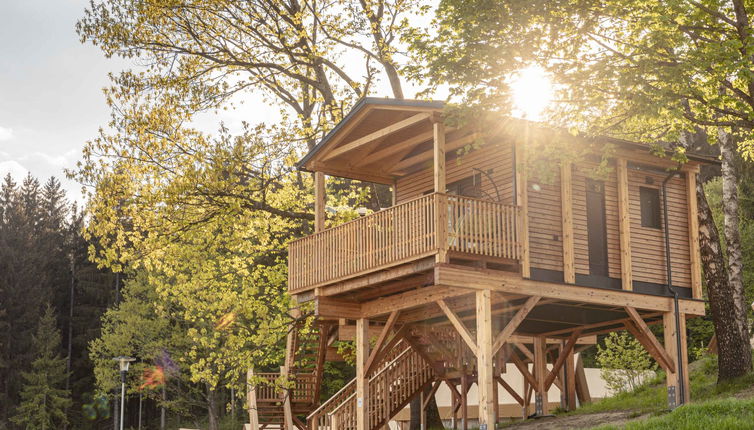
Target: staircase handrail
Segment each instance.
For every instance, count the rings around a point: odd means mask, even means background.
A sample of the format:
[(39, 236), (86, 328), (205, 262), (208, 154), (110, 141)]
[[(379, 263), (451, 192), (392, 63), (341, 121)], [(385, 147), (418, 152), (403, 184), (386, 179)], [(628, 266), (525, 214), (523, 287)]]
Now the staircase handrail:
[(355, 386), (356, 380), (355, 378), (350, 381), (336, 393), (316, 409), (307, 416), (307, 420), (311, 419), (314, 416), (319, 414), (323, 408), (330, 406), (331, 400), (338, 398), (345, 391), (354, 387), (351, 386)]

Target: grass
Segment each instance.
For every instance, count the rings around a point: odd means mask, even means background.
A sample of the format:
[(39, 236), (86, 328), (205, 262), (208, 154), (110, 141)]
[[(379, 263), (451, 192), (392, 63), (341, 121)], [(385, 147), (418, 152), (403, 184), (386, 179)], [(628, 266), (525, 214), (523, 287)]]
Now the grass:
[(676, 409), (669, 413), (644, 420), (631, 422), (622, 427), (617, 427), (608, 425), (595, 428), (594, 430), (611, 430), (620, 428), (628, 430), (721, 430), (752, 429), (754, 425), (754, 399), (739, 399), (729, 398), (720, 400), (710, 400), (699, 403), (693, 403)]
[[(634, 391), (621, 393), (615, 395), (581, 407), (574, 411), (564, 414), (569, 415), (631, 410), (639, 414), (657, 414), (667, 411), (667, 402), (664, 372), (660, 371), (656, 376)], [(706, 356), (689, 365), (692, 398), (692, 402), (699, 402), (723, 397), (750, 387), (754, 386), (754, 373), (735, 380), (717, 384), (717, 364), (715, 356)], [(754, 429), (754, 423), (749, 427)]]

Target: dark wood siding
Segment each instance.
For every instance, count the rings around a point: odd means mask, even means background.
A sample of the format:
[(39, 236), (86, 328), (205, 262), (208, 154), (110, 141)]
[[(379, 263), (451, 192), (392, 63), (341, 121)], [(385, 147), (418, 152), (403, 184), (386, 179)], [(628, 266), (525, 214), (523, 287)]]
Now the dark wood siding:
[[(508, 204), (513, 203), (514, 187), (514, 171), (512, 143), (505, 141), (496, 141), (487, 143), (476, 149), (462, 155), (449, 154), (446, 166), (446, 183), (449, 184), (480, 173), (479, 170), (485, 172), (481, 177), (482, 198), (495, 200), (499, 191), (502, 202)], [(396, 192), (398, 203), (416, 197), (433, 190), (433, 173), (431, 163), (422, 170), (398, 179)], [(491, 170), (489, 175), (485, 174)]]

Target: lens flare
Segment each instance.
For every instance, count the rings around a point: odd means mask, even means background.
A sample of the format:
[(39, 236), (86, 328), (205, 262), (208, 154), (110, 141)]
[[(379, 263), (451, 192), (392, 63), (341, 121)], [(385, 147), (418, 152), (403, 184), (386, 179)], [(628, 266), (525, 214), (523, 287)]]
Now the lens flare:
[(143, 383), (140, 385), (139, 390), (150, 389), (154, 389), (162, 386), (165, 382), (165, 375), (162, 367), (158, 366), (154, 366), (153, 368), (146, 368), (143, 373), (142, 378)]

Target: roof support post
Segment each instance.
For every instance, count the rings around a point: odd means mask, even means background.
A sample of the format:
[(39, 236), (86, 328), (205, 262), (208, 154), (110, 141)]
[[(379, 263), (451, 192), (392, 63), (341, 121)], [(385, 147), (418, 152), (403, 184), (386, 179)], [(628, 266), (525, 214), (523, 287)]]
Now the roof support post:
[(440, 118), (433, 117), (433, 137), (434, 181), (434, 191), (438, 193), (444, 193), (446, 189), (445, 149), (445, 126)]
[(315, 217), (315, 232), (319, 232), (325, 230), (325, 216), (326, 194), (325, 187), (326, 185), (324, 173), (318, 171), (314, 173), (314, 187), (315, 199), (314, 203)]
[(563, 261), (564, 282), (571, 284), (575, 283), (575, 259), (574, 246), (573, 223), (572, 184), (572, 165), (571, 161), (565, 160), (561, 162), (561, 178), (560, 185), (561, 189), (562, 221)]
[(690, 264), (692, 295), (693, 299), (702, 299), (701, 272), (698, 214), (698, 206), (696, 190), (697, 186), (696, 182), (697, 170), (686, 172), (687, 203), (688, 215), (689, 250), (690, 258)]
[[(435, 193), (446, 193), (445, 145), (445, 128), (441, 118), (437, 115), (432, 117), (433, 126), (434, 190)], [(443, 194), (435, 195), (434, 204), (434, 223), (436, 231), (436, 245), (437, 249), (436, 262), (441, 263), (447, 262), (447, 250), (448, 246), (447, 235), (447, 197)]]
[(618, 202), (619, 220), (620, 253), (622, 290), (632, 290), (632, 254), (631, 250), (630, 217), (630, 205), (628, 191), (627, 162), (625, 158), (618, 158), (616, 163), (617, 171)]
[(521, 271), (522, 277), (527, 279), (531, 277), (530, 264), (529, 231), (528, 208), (528, 197), (527, 184), (528, 182), (526, 170), (526, 145), (529, 141), (528, 132), (528, 128), (526, 128), (526, 135), (523, 140), (520, 139), (515, 142), (515, 164), (516, 204), (519, 210), (517, 217), (518, 236), (521, 248)]

